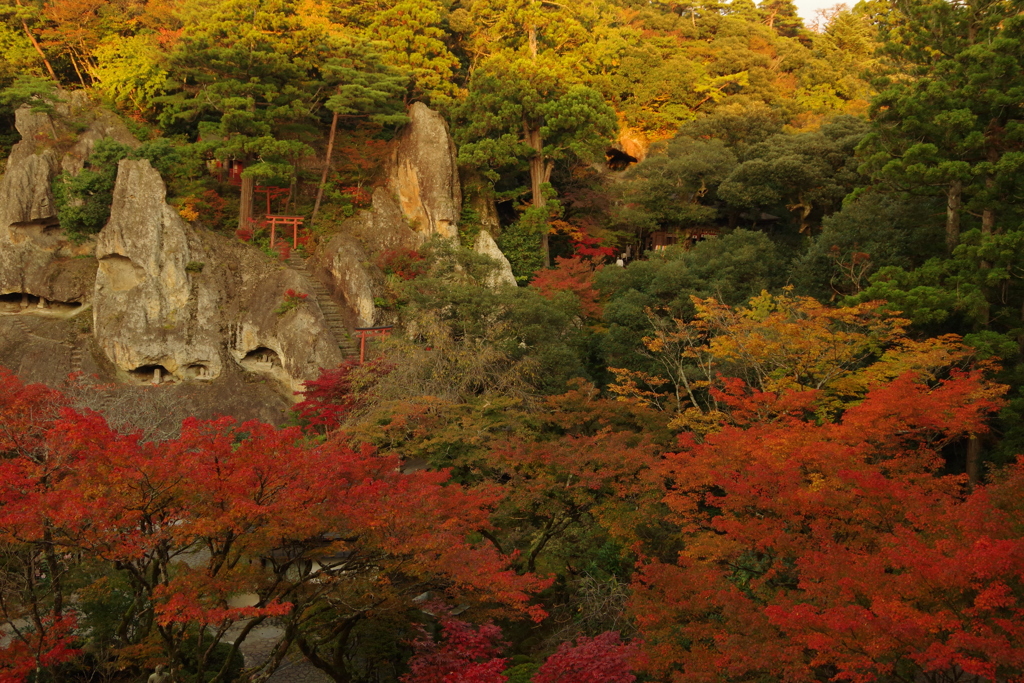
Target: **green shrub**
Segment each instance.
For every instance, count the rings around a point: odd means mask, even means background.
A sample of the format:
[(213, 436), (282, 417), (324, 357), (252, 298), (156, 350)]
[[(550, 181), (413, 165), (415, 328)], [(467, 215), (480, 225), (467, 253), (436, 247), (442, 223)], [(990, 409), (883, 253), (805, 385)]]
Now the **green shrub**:
[(97, 142), (82, 171), (74, 176), (64, 173), (59, 174), (53, 181), (52, 188), (57, 207), (58, 219), (63, 230), (74, 243), (81, 243), (90, 235), (99, 232), (109, 219), (119, 161), (130, 156), (132, 149), (111, 139), (104, 139)]

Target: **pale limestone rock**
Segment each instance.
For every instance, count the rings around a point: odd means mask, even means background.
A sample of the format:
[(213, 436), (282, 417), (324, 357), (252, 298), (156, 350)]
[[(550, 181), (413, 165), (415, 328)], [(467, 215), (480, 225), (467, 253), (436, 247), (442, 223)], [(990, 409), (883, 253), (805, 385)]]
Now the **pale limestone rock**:
[(620, 131), (618, 141), (620, 148), (626, 153), (634, 157), (639, 161), (643, 161), (646, 157), (651, 144), (651, 140), (646, 133), (638, 129), (635, 129), (627, 125), (620, 125)]
[[(309, 282), (300, 273), (269, 261), (259, 252), (236, 241), (218, 237), (214, 258), (227, 262), (232, 278), (223, 278), (223, 266), (214, 271), (222, 274), (223, 300), (222, 322), (226, 324), (226, 345), (232, 359), (251, 372), (268, 376), (284, 387), (291, 398), (303, 389), (303, 382), (318, 377), (321, 369), (336, 367), (343, 359), (338, 344), (314, 299)], [(288, 289), (309, 295), (307, 299), (288, 312), (277, 313)], [(260, 359), (261, 349), (272, 351), (270, 364)]]
[(457, 238), (458, 223), (461, 213), (462, 197), (457, 166), (457, 153), (446, 122), (441, 115), (417, 101), (409, 109), (410, 123), (403, 129), (392, 154), (389, 171), (388, 188), (396, 198), (403, 214), (421, 242), (435, 235), (451, 239)]
[(72, 175), (76, 175), (83, 169), (85, 161), (92, 153), (98, 141), (108, 138), (134, 149), (140, 146), (140, 142), (133, 136), (122, 121), (112, 112), (105, 110), (98, 110), (89, 126), (76, 140), (74, 145), (65, 153), (61, 162), (61, 170)]
[(216, 380), (227, 362), (236, 362), (250, 372), (276, 380), (289, 394), (301, 390), (304, 381), (317, 377), (321, 368), (336, 366), (342, 359), (337, 343), (312, 299), (284, 313), (276, 312), (288, 289), (309, 294), (308, 282), (298, 273), (266, 258), (259, 252), (239, 242), (190, 226), (165, 202), (165, 184), (147, 160), (120, 162), (111, 218), (97, 239), (97, 255), (100, 265), (94, 298), (94, 328), (99, 347), (119, 369), (135, 374), (138, 381), (147, 381), (156, 365), (173, 380)]
[(487, 285), (492, 288), (496, 288), (504, 286), (518, 286), (510, 263), (487, 230), (481, 230), (474, 244), (474, 251), (488, 257), (494, 261), (494, 268), (487, 279)]
[(185, 379), (190, 368), (209, 379), (220, 375), (222, 366), (217, 335), (218, 298), (187, 265), (203, 261), (202, 247), (190, 234), (191, 228), (166, 201), (166, 188), (158, 172), (145, 160), (122, 160), (119, 165), (110, 219), (97, 238), (96, 254), (99, 264), (94, 293), (94, 330), (99, 346), (117, 367), (129, 371), (158, 366), (175, 378)]
[(48, 114), (33, 113), (26, 105), (15, 112), (16, 127), (23, 139), (13, 148), (0, 183), (0, 294), (23, 293), (53, 301), (85, 303), (91, 295), (96, 264), (91, 257), (93, 244), (73, 245), (63, 234), (57, 225), (56, 208), (51, 189), (51, 182), (59, 171), (62, 157), (54, 137), (56, 127)]
[(373, 192), (371, 208), (345, 221), (341, 228), (343, 233), (357, 237), (369, 252), (379, 252), (390, 249), (416, 249), (422, 242), (423, 238), (410, 228), (396, 200), (389, 190), (379, 187)]
[(32, 113), (27, 105), (15, 111), (15, 126), (23, 139), (13, 147), (6, 168), (6, 172), (0, 184), (0, 225), (7, 226), (18, 223), (55, 222), (56, 208), (50, 188), (50, 182), (59, 165), (58, 154), (54, 147), (50, 117), (45, 113)]
[(373, 299), (373, 278), (370, 273), (371, 268), (366, 254), (357, 240), (348, 235), (341, 234), (334, 237), (328, 244), (308, 265), (315, 276), (322, 281), (334, 299), (343, 304), (342, 309), (349, 317), (346, 322), (350, 328), (359, 327), (373, 327), (377, 315)]

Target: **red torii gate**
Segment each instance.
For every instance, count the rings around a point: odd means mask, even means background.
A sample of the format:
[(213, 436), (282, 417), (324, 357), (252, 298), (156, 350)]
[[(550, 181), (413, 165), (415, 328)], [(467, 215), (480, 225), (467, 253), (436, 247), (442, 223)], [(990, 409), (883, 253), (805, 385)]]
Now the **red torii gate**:
[(387, 336), (393, 328), (390, 326), (382, 326), (384, 327), (360, 328), (355, 328), (354, 334), (359, 337), (360, 343), (360, 364), (365, 363), (365, 354), (367, 337), (380, 336)]
[(286, 204), (285, 208), (287, 209), (288, 200), (290, 199), (291, 192), (290, 188), (285, 188), (274, 186), (258, 186), (254, 187), (254, 194), (266, 194), (266, 210), (265, 215), (271, 216), (271, 201), (280, 197), (286, 197)]
[(273, 249), (276, 237), (276, 230), (279, 225), (283, 228), (291, 227), (293, 235), (293, 243), (292, 248), (297, 250), (297, 242), (298, 230), (302, 225), (305, 217), (301, 216), (269, 215), (265, 215), (265, 221), (270, 229), (270, 248)]

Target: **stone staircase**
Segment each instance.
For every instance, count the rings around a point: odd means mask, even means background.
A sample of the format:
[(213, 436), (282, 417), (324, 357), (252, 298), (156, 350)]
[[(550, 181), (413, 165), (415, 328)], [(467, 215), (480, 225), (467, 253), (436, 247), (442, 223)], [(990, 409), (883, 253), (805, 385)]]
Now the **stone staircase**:
[(324, 285), (310, 273), (306, 267), (305, 261), (293, 251), (287, 260), (289, 267), (299, 273), (307, 284), (308, 292), (320, 310), (341, 351), (342, 355), (347, 359), (359, 359), (359, 343), (345, 324), (341, 308), (332, 298)]
[(82, 372), (82, 363), (85, 350), (84, 347), (87, 342), (85, 339), (80, 338), (75, 341), (70, 354), (70, 372), (77, 375)]

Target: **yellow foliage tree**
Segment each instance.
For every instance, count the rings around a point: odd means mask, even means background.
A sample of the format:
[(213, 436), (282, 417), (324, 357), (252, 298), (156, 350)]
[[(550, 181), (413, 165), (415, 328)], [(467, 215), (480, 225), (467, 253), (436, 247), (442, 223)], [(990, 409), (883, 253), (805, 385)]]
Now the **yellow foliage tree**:
[(648, 311), (656, 330), (643, 340), (647, 354), (663, 368), (663, 377), (615, 368), (617, 379), (612, 389), (621, 399), (638, 401), (677, 413), (671, 426), (706, 434), (729, 420), (716, 399), (716, 392), (724, 391), (736, 378), (754, 390), (780, 396), (794, 392), (816, 391), (819, 395), (813, 404), (823, 419), (864, 397), (870, 386), (907, 373), (913, 373), (922, 381), (934, 381), (973, 362), (973, 351), (956, 334), (916, 341), (905, 334), (909, 321), (883, 309), (884, 302), (874, 301), (841, 308), (828, 307), (811, 298), (795, 296), (788, 290), (779, 296), (764, 292), (741, 307), (732, 307), (711, 299), (692, 298), (697, 312), (692, 320), (661, 318)]

